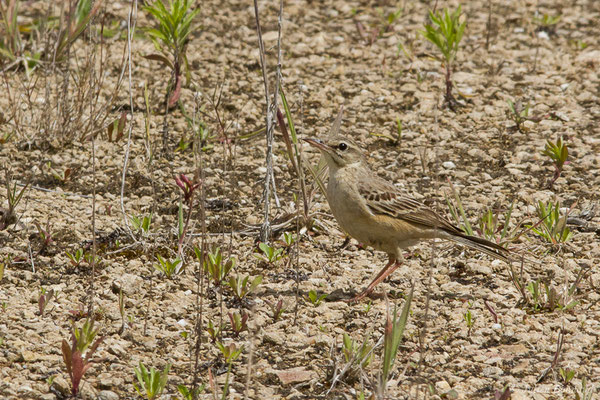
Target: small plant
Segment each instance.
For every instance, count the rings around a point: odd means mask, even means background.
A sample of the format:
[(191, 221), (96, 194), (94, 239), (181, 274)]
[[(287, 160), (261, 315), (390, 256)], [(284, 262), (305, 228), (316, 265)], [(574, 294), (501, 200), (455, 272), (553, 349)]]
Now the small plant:
[(67, 168), (59, 170), (52, 167), (52, 164), (49, 160), (46, 164), (46, 170), (48, 171), (49, 175), (53, 177), (55, 180), (63, 184), (67, 182), (71, 176), (72, 174), (72, 170), (71, 168)]
[[(117, 142), (123, 138), (127, 120), (127, 112), (123, 111), (120, 116), (107, 126), (107, 138), (109, 142)], [(114, 138), (112, 137), (114, 133)]]
[(159, 264), (154, 264), (154, 268), (158, 271), (163, 273), (169, 280), (174, 276), (180, 274), (184, 267), (184, 265), (181, 260), (182, 259), (177, 258), (173, 261), (169, 260), (165, 260), (164, 258), (159, 255), (155, 256), (159, 262)]
[(67, 251), (65, 252), (71, 263), (73, 267), (78, 267), (83, 260), (84, 254), (84, 249), (80, 248), (73, 254)]
[(92, 365), (91, 359), (94, 353), (103, 340), (103, 336), (95, 340), (98, 331), (94, 329), (94, 320), (86, 320), (81, 328), (73, 328), (71, 338), (71, 347), (65, 339), (62, 340), (62, 354), (71, 383), (71, 394), (75, 397), (78, 393), (81, 380), (83, 376)]
[(247, 313), (240, 314), (239, 312), (235, 312), (227, 314), (229, 315), (233, 337), (238, 337), (240, 333), (248, 329), (247, 321), (249, 317)]
[(231, 289), (238, 300), (242, 300), (248, 295), (254, 292), (258, 287), (262, 281), (263, 277), (260, 275), (256, 277), (250, 281), (250, 276), (243, 277), (239, 275), (238, 276), (229, 278), (228, 284)]
[(561, 15), (553, 16), (546, 14), (541, 15), (543, 16), (535, 15), (533, 19), (534, 24), (538, 25), (538, 31), (544, 31), (550, 33), (554, 33), (556, 26), (561, 19)]
[(168, 102), (169, 108), (176, 104), (180, 96), (182, 83), (181, 81), (182, 69), (184, 67), (188, 83), (190, 79), (188, 61), (186, 54), (186, 47), (189, 34), (192, 32), (192, 22), (201, 9), (192, 10), (195, 1), (183, 0), (169, 0), (167, 4), (165, 0), (156, 0), (154, 3), (142, 8), (152, 15), (158, 23), (158, 27), (145, 30), (147, 35), (153, 43), (156, 50), (161, 54), (152, 54), (145, 58), (159, 61), (172, 70), (173, 77), (169, 91), (170, 95)]
[(119, 334), (122, 334), (126, 331), (127, 327), (127, 317), (125, 309), (125, 299), (122, 288), (120, 288), (119, 291), (119, 300), (118, 298), (119, 311), (121, 318), (121, 326), (119, 330)]
[(457, 9), (451, 13), (446, 9), (441, 13), (437, 13), (429, 12), (429, 16), (432, 23), (424, 25), (425, 30), (420, 32), (426, 39), (437, 47), (441, 54), (437, 59), (442, 62), (445, 68), (445, 82), (446, 86), (445, 99), (446, 104), (453, 110), (458, 103), (452, 93), (453, 84), (451, 79), (454, 63), (459, 47), (460, 42), (463, 36), (466, 25), (466, 21), (460, 22), (461, 12), (460, 4)]
[(279, 297), (279, 300), (275, 303), (273, 303), (267, 300), (265, 300), (266, 304), (268, 305), (272, 312), (272, 314), (273, 322), (277, 322), (282, 315), (286, 310), (284, 307), (283, 299)]
[(559, 370), (559, 374), (562, 379), (563, 383), (563, 384), (568, 385), (570, 382), (575, 376), (575, 371), (567, 368), (560, 368)]
[(525, 121), (530, 120), (529, 115), (530, 108), (529, 104), (522, 105), (521, 99), (515, 102), (509, 99), (507, 102), (509, 110), (508, 115), (509, 117), (516, 125), (517, 130), (521, 133), (523, 133), (523, 125)]
[(142, 216), (131, 216), (130, 219), (134, 232), (137, 233), (143, 237), (147, 237), (150, 233), (152, 218), (152, 213)]
[(288, 249), (296, 242), (296, 236), (295, 238), (292, 232), (284, 232), (283, 235), (283, 241), (285, 245)]
[(7, 197), (8, 209), (0, 209), (0, 230), (5, 230), (11, 225), (17, 222), (17, 218), (15, 210), (29, 185), (29, 181), (22, 187), (20, 191), (17, 191), (17, 183), (13, 181), (11, 172), (7, 169), (5, 171), (5, 180)]
[(532, 226), (528, 226), (536, 234), (555, 246), (569, 241), (572, 237), (572, 233), (566, 224), (568, 212), (564, 215), (560, 215), (560, 202), (553, 203), (551, 200), (546, 203), (539, 201), (536, 208), (537, 216), (541, 219), (538, 223)]
[(573, 294), (576, 288), (576, 285), (572, 286), (567, 292), (567, 296), (560, 296), (557, 290), (551, 285), (545, 282), (542, 284), (539, 279), (527, 284), (526, 288), (530, 295), (531, 300), (527, 299), (526, 300), (534, 313), (537, 313), (547, 311), (551, 312), (558, 309), (564, 311), (568, 310), (580, 303), (576, 300), (571, 300)]
[(227, 346), (220, 342), (217, 342), (216, 344), (222, 355), (227, 363), (231, 363), (239, 358), (243, 350), (243, 347), (237, 347), (235, 343), (231, 343)]
[[(471, 335), (471, 331), (474, 324), (474, 318), (472, 313), (470, 309), (467, 309), (466, 314), (465, 312), (464, 317), (468, 330), (467, 336), (470, 337)], [(469, 307), (472, 307), (472, 304), (473, 303), (469, 302)]]
[(414, 285), (406, 299), (399, 317), (397, 315), (397, 307), (394, 308), (394, 313), (390, 320), (389, 305), (388, 308), (386, 322), (384, 332), (384, 344), (381, 375), (379, 377), (379, 390), (381, 398), (385, 398), (387, 385), (404, 332), (407, 323), (413, 296)]
[(504, 243), (512, 237), (516, 231), (517, 227), (509, 231), (509, 226), (514, 205), (514, 201), (504, 214), (502, 223), (500, 221), (499, 214), (494, 212), (490, 209), (487, 209), (480, 218), (478, 224), (478, 234), (489, 240), (500, 244)]
[(327, 294), (318, 295), (316, 291), (312, 290), (310, 290), (307, 296), (307, 298), (314, 307), (318, 307), (325, 298), (326, 300)]
[(277, 249), (265, 243), (261, 242), (259, 245), (260, 253), (253, 255), (258, 259), (272, 265), (279, 260), (284, 256), (283, 249)]
[(342, 351), (344, 355), (345, 361), (363, 369), (369, 365), (373, 358), (373, 345), (369, 344), (368, 337), (371, 335), (367, 335), (361, 345), (356, 342), (345, 332), (343, 335), (343, 346)]
[(192, 389), (190, 389), (184, 385), (181, 384), (176, 387), (182, 396), (183, 400), (195, 400), (198, 398), (199, 394), (203, 393), (205, 389), (205, 385), (203, 384)]
[(588, 388), (587, 382), (587, 378), (583, 377), (581, 380), (581, 392), (578, 390), (575, 391), (575, 399), (578, 400), (592, 400), (593, 398), (594, 389), (594, 385)]
[(221, 333), (224, 328), (224, 325), (217, 325), (211, 320), (209, 320), (207, 324), (206, 330), (213, 343), (214, 343), (221, 337)]
[[(221, 352), (225, 360), (228, 365), (227, 373), (223, 390), (222, 397), (223, 400), (227, 398), (228, 389), (231, 370), (233, 362), (240, 356), (243, 350), (243, 347), (238, 348), (234, 343), (230, 343), (227, 347), (220, 342), (217, 342), (217, 346)], [(213, 385), (213, 393), (216, 393), (215, 387)]]
[(555, 144), (548, 140), (542, 153), (542, 154), (548, 156), (552, 161), (555, 169), (553, 178), (549, 181), (548, 186), (551, 189), (556, 181), (561, 175), (564, 166), (570, 162), (567, 161), (568, 155), (568, 147), (566, 143), (564, 143), (562, 137), (559, 137)]
[(66, 17), (66, 23), (60, 25), (55, 51), (52, 55), (56, 61), (63, 61), (67, 55), (67, 50), (70, 46), (83, 32), (91, 20), (99, 11), (103, 1), (79, 0), (75, 8), (71, 8), (69, 13)]
[(38, 230), (38, 233), (41, 244), (41, 249), (40, 247), (39, 253), (43, 253), (47, 249), (50, 244), (54, 242), (53, 237), (52, 231), (49, 219), (48, 218), (45, 228), (41, 228), (43, 227), (37, 222), (33, 222)]
[[(226, 261), (224, 261), (220, 248), (216, 248), (204, 256), (203, 267), (205, 271), (216, 286), (220, 286), (230, 272), (236, 265), (236, 261), (235, 257), (231, 257)], [(202, 258), (200, 249), (194, 248), (196, 256), (199, 260)]]
[(164, 390), (166, 386), (171, 365), (170, 363), (166, 364), (164, 371), (156, 370), (153, 366), (149, 371), (140, 360), (139, 364), (139, 368), (133, 368), (138, 381), (139, 386), (134, 383), (134, 387), (139, 395), (149, 400), (153, 400), (160, 396)]
[(52, 300), (54, 296), (55, 293), (53, 289), (48, 290), (47, 292), (45, 288), (41, 288), (40, 291), (40, 295), (38, 301), (38, 307), (40, 316), (44, 317), (44, 314), (45, 310)]
[(181, 174), (175, 177), (175, 184), (181, 189), (188, 211), (186, 216), (184, 219), (183, 203), (180, 198), (178, 209), (178, 255), (183, 259), (184, 242), (188, 229), (194, 203), (194, 195), (196, 190), (200, 187), (201, 183), (190, 180), (185, 174)]

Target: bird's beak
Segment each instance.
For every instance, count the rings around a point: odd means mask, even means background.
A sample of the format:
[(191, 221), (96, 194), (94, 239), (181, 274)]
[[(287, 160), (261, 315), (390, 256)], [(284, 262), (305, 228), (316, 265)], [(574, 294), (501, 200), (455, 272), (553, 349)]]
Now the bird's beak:
[(319, 139), (308, 138), (304, 139), (301, 139), (312, 146), (317, 148), (318, 149), (326, 152), (330, 152), (331, 150), (330, 146), (327, 145), (322, 141)]

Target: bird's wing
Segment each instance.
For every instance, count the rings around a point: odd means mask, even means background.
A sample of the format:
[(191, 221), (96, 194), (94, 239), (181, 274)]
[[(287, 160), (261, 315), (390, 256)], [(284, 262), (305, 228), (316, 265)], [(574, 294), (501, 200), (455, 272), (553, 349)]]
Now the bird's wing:
[(445, 230), (451, 233), (462, 234), (461, 230), (420, 202), (402, 193), (392, 184), (377, 176), (373, 175), (363, 177), (364, 181), (359, 186), (359, 192), (364, 199), (369, 210), (375, 215), (385, 215), (404, 220), (413, 223), (421, 225), (428, 228)]

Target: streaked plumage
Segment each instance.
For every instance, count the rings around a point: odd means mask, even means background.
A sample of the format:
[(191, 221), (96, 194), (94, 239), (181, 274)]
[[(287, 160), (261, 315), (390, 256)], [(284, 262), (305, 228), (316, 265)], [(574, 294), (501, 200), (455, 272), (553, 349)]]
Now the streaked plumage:
[(359, 146), (353, 140), (337, 135), (324, 141), (313, 139), (305, 140), (310, 144), (319, 149), (326, 159), (329, 167), (328, 200), (332, 213), (342, 228), (351, 236), (363, 243), (388, 254), (389, 262), (364, 292), (352, 300), (360, 300), (370, 293), (374, 287), (398, 267), (402, 258), (402, 249), (413, 245), (424, 239), (442, 238), (450, 240), (478, 250), (498, 259), (508, 262), (508, 250), (490, 241), (480, 238), (466, 235), (457, 227), (425, 205), (403, 193), (391, 183), (381, 178), (371, 171)]

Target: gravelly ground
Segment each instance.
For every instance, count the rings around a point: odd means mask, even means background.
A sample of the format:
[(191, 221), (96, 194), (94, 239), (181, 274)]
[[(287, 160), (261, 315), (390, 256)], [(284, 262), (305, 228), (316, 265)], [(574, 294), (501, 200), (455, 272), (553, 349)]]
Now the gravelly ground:
[[(468, 24), (453, 79), (465, 105), (455, 112), (443, 107), (443, 69), (430, 55), (435, 52), (419, 35), (430, 3), (300, 1), (284, 5), (282, 80), (300, 136), (326, 135), (341, 104), (345, 107), (342, 131), (364, 145), (373, 169), (448, 217), (444, 194), (450, 194), (450, 182), (457, 190), (472, 224), (488, 209), (504, 213), (514, 201), (510, 229), (534, 221), (537, 201), (558, 200), (576, 216), (597, 206), (600, 185), (599, 74), (600, 2), (581, 0), (565, 6), (557, 1), (493, 1), (492, 28), (487, 48), (488, 1), (470, 1), (462, 6)], [(155, 148), (160, 148), (165, 118), (161, 110), (169, 71), (142, 56), (154, 51), (149, 41), (136, 37), (133, 45), (132, 90), (134, 106), (131, 151), (123, 202), (127, 214), (144, 215), (153, 210), (151, 233), (135, 245), (127, 235), (120, 205), (120, 182), (127, 141), (109, 142), (104, 134), (97, 136), (94, 176), (90, 141), (62, 144), (64, 130), (42, 131), (43, 109), (55, 107), (60, 93), (60, 73), (39, 80), (27, 101), (24, 71), (6, 72), (2, 79), (8, 95), (0, 98), (7, 115), (16, 116), (1, 128), (19, 131), (0, 147), (0, 164), (10, 166), (18, 182), (30, 177), (32, 184), (18, 208), (19, 222), (0, 232), (0, 257), (13, 256), (0, 283), (0, 398), (61, 399), (69, 384), (59, 345), (66, 339), (76, 310), (87, 310), (91, 271), (85, 262), (74, 268), (66, 257), (91, 240), (92, 189), (96, 181), (96, 228), (109, 244), (100, 244), (93, 295), (103, 341), (83, 382), (82, 398), (135, 398), (133, 369), (141, 361), (156, 368), (172, 362), (166, 396), (175, 396), (176, 385), (192, 381), (197, 283), (193, 273), (197, 265), (189, 248), (186, 271), (169, 281), (154, 270), (155, 254), (175, 257), (178, 191), (173, 178), (178, 173), (195, 174), (194, 154), (188, 149), (149, 160), (144, 145), (144, 84), (148, 84), (151, 107), (149, 133)], [(359, 342), (377, 343), (383, 332), (387, 305), (382, 296), (351, 306), (340, 300), (365, 286), (385, 262), (385, 256), (352, 242), (341, 250), (344, 236), (330, 214), (324, 196), (317, 192), (310, 208), (317, 222), (314, 231), (303, 231), (291, 254), (269, 266), (254, 257), (257, 234), (242, 235), (249, 225), (261, 223), (265, 148), (264, 137), (241, 138), (264, 125), (264, 93), (251, 3), (205, 1), (188, 49), (192, 82), (182, 90), (182, 103), (191, 114), (197, 97), (201, 117), (215, 137), (202, 156), (209, 244), (238, 259), (233, 274), (264, 276), (256, 292), (240, 304), (229, 291), (203, 290), (202, 323), (224, 321), (223, 341), (245, 348), (232, 367), (230, 397), (263, 399), (358, 398), (360, 391), (371, 395), (381, 363), (381, 346), (367, 368), (344, 375), (330, 392), (334, 374), (346, 365), (341, 349), (344, 332)], [(415, 284), (411, 315), (388, 390), (389, 398), (489, 399), (508, 386), (514, 399), (575, 399), (582, 395), (582, 380), (587, 380), (587, 399), (600, 397), (600, 319), (598, 217), (593, 217), (585, 227), (572, 227), (572, 240), (554, 248), (530, 231), (508, 246), (517, 254), (527, 254), (522, 274), (525, 284), (539, 279), (557, 290), (561, 301), (579, 301), (569, 310), (533, 310), (510, 280), (507, 265), (447, 243), (423, 243), (411, 249), (406, 262), (377, 292), (401, 300)], [(279, 132), (274, 149), (277, 192), (281, 205), (272, 216), (295, 212), (294, 196), (298, 187)], [(204, 330), (199, 354), (201, 382), (209, 383), (209, 369), (221, 388), (227, 376), (223, 358)], [(554, 168), (541, 152), (547, 139), (554, 141), (561, 135), (569, 146), (570, 162), (551, 190), (546, 187)], [(126, 40), (116, 37), (104, 42), (107, 56), (101, 99), (115, 89)], [(261, 19), (269, 65), (275, 65), (278, 4), (261, 1)], [(526, 122), (522, 133), (507, 116), (507, 99), (527, 102), (539, 122)], [(170, 148), (191, 135), (181, 111), (173, 110), (165, 121), (171, 135)], [(384, 16), (403, 6), (400, 18), (370, 45), (359, 35), (358, 22), (366, 30), (384, 26)], [(227, 313), (249, 312), (249, 330), (234, 338)], [(540, 32), (532, 21), (535, 13), (562, 16), (553, 30)], [(108, 21), (124, 21), (130, 5), (113, 1), (106, 8)], [(128, 109), (128, 83), (124, 81), (108, 122)], [(94, 49), (90, 41), (75, 43), (72, 69)], [(394, 134), (397, 119), (403, 122), (402, 141), (397, 147), (374, 134)], [(38, 311), (40, 288), (58, 293), (41, 317)], [(201, 217), (198, 205), (192, 213), (192, 244), (200, 244)], [(120, 333), (119, 290), (123, 290), (128, 329)], [(316, 307), (305, 298), (311, 289), (329, 296)], [(49, 221), (53, 241), (43, 251), (40, 233)], [(268, 304), (283, 300), (285, 311), (277, 322)], [(552, 365), (560, 339), (563, 344), (554, 369), (538, 382), (543, 371)], [(220, 138), (219, 118), (227, 128), (231, 152)], [(73, 170), (65, 182), (54, 177), (47, 163), (56, 171)], [(559, 369), (574, 371), (574, 378), (565, 384)], [(221, 104), (215, 110), (211, 97), (222, 88)], [(137, 27), (151, 24), (140, 9)], [(23, 13), (32, 16), (38, 4), (28, 4)], [(75, 83), (66, 91), (77, 105)], [(306, 158), (315, 164), (318, 156), (307, 148)], [(464, 315), (470, 310), (474, 323), (469, 330)], [(111, 232), (117, 235), (123, 249), (116, 249)], [(397, 51), (401, 42), (412, 57)], [(285, 229), (295, 233), (295, 223)]]

